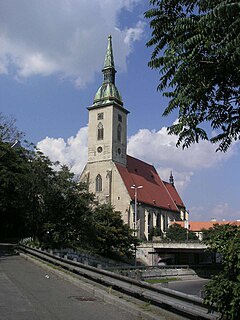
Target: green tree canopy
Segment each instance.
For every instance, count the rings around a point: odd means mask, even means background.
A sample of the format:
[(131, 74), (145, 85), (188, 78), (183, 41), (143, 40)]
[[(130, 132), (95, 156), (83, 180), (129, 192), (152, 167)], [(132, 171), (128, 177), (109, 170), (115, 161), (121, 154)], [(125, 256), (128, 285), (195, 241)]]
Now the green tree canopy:
[(121, 213), (113, 210), (115, 209), (109, 204), (103, 204), (95, 207), (92, 213), (91, 218), (92, 232), (90, 236), (92, 240), (92, 246), (97, 249), (98, 253), (102, 254), (109, 257), (130, 257), (134, 249), (134, 244), (137, 244), (137, 240), (132, 234), (132, 232), (128, 226), (123, 221), (121, 217)]
[(25, 225), (23, 216), (25, 212), (27, 195), (27, 191), (26, 189), (28, 182), (26, 177), (27, 177), (29, 170), (29, 166), (27, 161), (21, 148), (14, 149), (7, 143), (0, 142), (0, 237), (16, 236), (20, 236), (25, 233)]
[(169, 127), (169, 133), (178, 135), (177, 146), (187, 147), (201, 139), (209, 139), (205, 123), (214, 129), (214, 134), (209, 140), (214, 143), (219, 143), (217, 150), (226, 151), (232, 143), (240, 138), (240, 29), (240, 2), (231, 0), (150, 0), (151, 8), (145, 14), (146, 18), (151, 19), (150, 24), (152, 31), (152, 38), (147, 42), (147, 47), (153, 47), (153, 52), (149, 66), (153, 69), (158, 69), (161, 75), (158, 88), (164, 95), (170, 99), (167, 107), (162, 114), (166, 116), (178, 109), (178, 122)]
[(4, 142), (8, 142), (13, 143), (17, 140), (19, 140), (25, 135), (17, 129), (16, 124), (16, 120), (12, 117), (8, 117), (3, 114), (0, 111), (0, 141)]
[(166, 233), (166, 238), (173, 241), (181, 241), (194, 240), (198, 240), (197, 236), (193, 232), (188, 230), (180, 225), (176, 223), (175, 223), (171, 225), (170, 225)]
[(223, 270), (217, 275), (206, 285), (205, 290), (206, 296), (205, 301), (211, 309), (214, 304), (216, 305), (217, 309), (221, 314), (221, 319), (228, 320), (240, 319), (240, 226), (232, 225), (226, 224), (228, 225), (215, 225), (209, 237), (206, 243), (211, 251), (222, 254), (223, 258)]
[(109, 257), (121, 258), (132, 255), (135, 240), (129, 227), (123, 223), (120, 213), (115, 211), (110, 205), (99, 205), (93, 194), (89, 193), (85, 185), (78, 182), (66, 166), (62, 166), (58, 171), (54, 170), (54, 165), (49, 159), (36, 149), (27, 149), (20, 146), (14, 149), (10, 143), (0, 141), (0, 239), (21, 238), (30, 236), (44, 247), (65, 247), (82, 248)]

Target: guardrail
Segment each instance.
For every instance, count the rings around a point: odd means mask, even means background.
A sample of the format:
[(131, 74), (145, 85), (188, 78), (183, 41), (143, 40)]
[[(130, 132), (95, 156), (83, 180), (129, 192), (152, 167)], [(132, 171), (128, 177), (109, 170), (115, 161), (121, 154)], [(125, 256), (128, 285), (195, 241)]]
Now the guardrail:
[(43, 251), (23, 245), (19, 245), (18, 250), (47, 262), (58, 266), (69, 271), (94, 281), (113, 288), (114, 289), (144, 301), (146, 301), (154, 305), (172, 312), (177, 313), (186, 317), (186, 319), (208, 319), (215, 320), (220, 316), (216, 312), (208, 313), (208, 308), (203, 302), (202, 298), (197, 297), (165, 288), (157, 288), (147, 283), (130, 278), (101, 269), (96, 268), (63, 258), (58, 257)]
[(138, 266), (128, 266), (110, 267), (106, 268), (106, 269), (111, 271), (114, 270), (119, 270), (117, 269), (126, 270), (135, 270), (133, 269), (144, 270), (161, 269), (189, 269), (189, 265), (163, 265), (157, 266), (159, 265), (153, 266), (140, 266), (136, 265)]

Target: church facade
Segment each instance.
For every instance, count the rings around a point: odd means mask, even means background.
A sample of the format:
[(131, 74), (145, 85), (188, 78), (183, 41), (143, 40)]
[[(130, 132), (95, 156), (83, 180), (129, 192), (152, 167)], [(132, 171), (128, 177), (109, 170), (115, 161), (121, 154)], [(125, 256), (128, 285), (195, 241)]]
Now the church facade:
[(111, 203), (115, 210), (120, 211), (124, 222), (134, 229), (138, 237), (144, 240), (149, 240), (155, 227), (159, 229), (164, 233), (171, 221), (178, 221), (185, 220), (187, 212), (185, 207), (174, 185), (172, 174), (169, 182), (162, 181), (154, 167), (147, 163), (133, 157), (127, 155), (127, 118), (129, 111), (124, 108), (123, 102), (120, 94), (115, 84), (115, 71), (111, 36), (109, 36), (107, 50), (104, 63), (103, 74), (103, 82), (96, 94), (94, 100), (93, 105), (88, 108), (89, 113), (88, 136), (88, 161), (82, 173), (80, 180), (87, 183), (90, 192), (95, 194), (100, 203)]

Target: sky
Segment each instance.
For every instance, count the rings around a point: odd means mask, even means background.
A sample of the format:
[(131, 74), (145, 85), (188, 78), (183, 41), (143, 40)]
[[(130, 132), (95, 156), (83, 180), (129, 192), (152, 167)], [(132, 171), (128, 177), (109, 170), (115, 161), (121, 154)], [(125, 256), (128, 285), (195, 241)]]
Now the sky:
[(160, 74), (148, 67), (152, 49), (145, 46), (151, 35), (149, 21), (144, 18), (144, 12), (149, 9), (148, 1), (144, 0), (16, 0), (0, 0), (0, 110), (4, 115), (16, 118), (18, 128), (25, 133), (25, 138), (34, 143), (53, 161), (59, 160), (63, 164), (67, 164), (75, 174), (80, 174), (87, 161), (88, 107), (92, 104), (96, 92), (102, 83), (102, 69), (107, 46), (107, 35), (112, 35), (116, 75), (116, 84), (122, 96), (125, 108), (130, 111), (128, 118), (128, 154), (154, 165), (162, 179), (168, 181), (171, 170), (174, 177), (175, 185), (189, 212), (189, 219), (195, 221), (208, 221), (214, 217), (219, 221), (240, 219), (239, 183), (240, 179), (239, 160), (240, 151), (239, 142), (234, 143), (227, 153), (215, 152), (216, 146), (207, 141), (203, 141), (184, 150), (176, 147), (177, 137), (167, 135), (167, 127), (176, 121), (177, 114), (173, 114), (168, 117), (162, 117), (162, 113), (168, 102), (157, 89)]

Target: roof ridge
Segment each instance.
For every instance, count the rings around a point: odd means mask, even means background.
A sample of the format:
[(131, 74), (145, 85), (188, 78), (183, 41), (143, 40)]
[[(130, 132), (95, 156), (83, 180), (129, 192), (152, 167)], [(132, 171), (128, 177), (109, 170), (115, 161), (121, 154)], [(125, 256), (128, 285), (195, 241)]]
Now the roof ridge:
[(133, 159), (139, 162), (141, 162), (148, 165), (149, 166), (151, 166), (156, 170), (154, 166), (154, 165), (140, 159), (134, 157), (127, 154), (127, 159), (128, 157)]
[(164, 187), (172, 200), (172, 201), (177, 209), (179, 210), (179, 209), (171, 194), (168, 189), (168, 187), (167, 189), (163, 181), (159, 175), (159, 177), (160, 179), (163, 184)]

